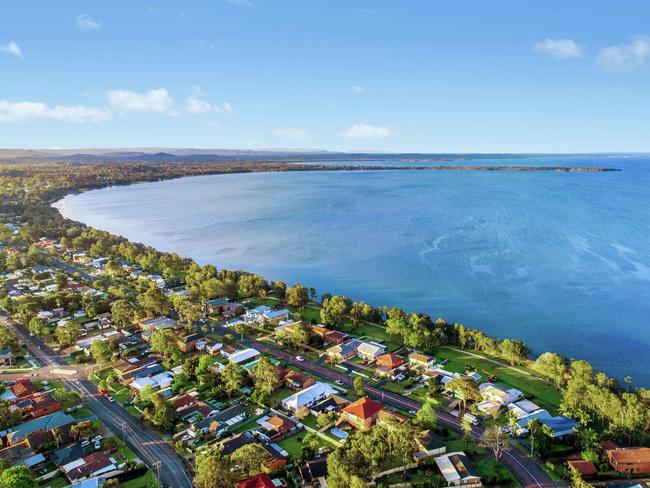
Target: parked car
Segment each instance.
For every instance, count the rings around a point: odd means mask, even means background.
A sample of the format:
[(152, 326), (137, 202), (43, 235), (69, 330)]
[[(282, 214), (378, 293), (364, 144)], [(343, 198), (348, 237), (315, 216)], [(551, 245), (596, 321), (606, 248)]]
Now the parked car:
[(338, 386), (342, 386), (345, 384), (342, 381), (337, 379), (336, 381), (335, 379), (335, 384), (340, 385)]
[(301, 362), (305, 360), (304, 359), (302, 356), (296, 356), (295, 358), (296, 360)]
[(116, 400), (113, 398), (114, 397), (109, 395), (107, 398), (109, 401), (109, 402), (113, 402)]

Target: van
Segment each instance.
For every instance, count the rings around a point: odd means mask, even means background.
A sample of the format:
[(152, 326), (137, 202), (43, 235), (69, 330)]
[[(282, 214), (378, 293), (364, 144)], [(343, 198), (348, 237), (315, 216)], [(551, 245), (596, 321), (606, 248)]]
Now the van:
[(465, 420), (469, 422), (470, 424), (475, 425), (475, 426), (479, 424), (478, 419), (476, 416), (469, 413), (465, 413), (463, 416), (463, 420)]

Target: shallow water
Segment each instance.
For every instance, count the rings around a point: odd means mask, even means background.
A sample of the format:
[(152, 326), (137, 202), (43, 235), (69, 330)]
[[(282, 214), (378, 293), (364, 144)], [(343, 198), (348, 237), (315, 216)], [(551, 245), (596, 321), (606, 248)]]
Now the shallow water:
[(340, 293), (375, 304), (395, 305), (485, 330), (494, 336), (519, 338), (528, 342), (536, 353), (551, 350), (588, 360), (617, 378), (631, 373), (636, 384), (650, 386), (650, 157), (536, 157), (476, 160), (475, 164), (604, 166), (620, 168), (624, 171), (602, 173), (413, 171), (264, 173), (206, 176), (102, 189), (67, 198), (58, 205), (69, 218), (169, 251), (174, 251), (220, 267), (258, 272), (270, 279), (297, 280), (322, 292)]

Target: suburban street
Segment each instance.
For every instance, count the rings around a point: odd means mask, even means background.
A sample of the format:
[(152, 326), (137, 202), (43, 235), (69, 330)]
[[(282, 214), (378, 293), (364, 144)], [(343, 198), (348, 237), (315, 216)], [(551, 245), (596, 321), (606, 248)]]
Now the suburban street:
[[(78, 393), (82, 400), (88, 403), (89, 407), (95, 414), (115, 435), (121, 439), (144, 461), (152, 468), (164, 486), (172, 488), (191, 488), (193, 485), (183, 462), (170, 445), (139, 421), (130, 415), (122, 406), (115, 402), (111, 402), (99, 393), (94, 384), (86, 379), (72, 379), (59, 376), (67, 388)], [(21, 325), (9, 320), (4, 312), (0, 310), (0, 320), (15, 332), (21, 341), (25, 343), (31, 355), (43, 363), (46, 367), (39, 370), (39, 376), (46, 380), (50, 378), (49, 371), (51, 367), (59, 366), (63, 369), (73, 369), (61, 357), (35, 337), (30, 336)]]
[[(512, 450), (503, 452), (500, 462), (509, 468), (524, 488), (548, 488), (567, 487), (565, 483), (556, 483), (537, 463), (513, 446)], [(251, 339), (244, 339), (244, 344), (260, 351), (268, 353), (276, 358), (330, 381), (339, 380), (348, 387), (352, 387), (353, 379), (350, 375), (336, 371), (316, 363), (305, 361), (297, 361), (296, 356), (262, 341)], [(368, 395), (385, 404), (407, 410), (418, 410), (422, 404), (415, 400), (399, 394), (372, 387), (366, 385), (365, 390)], [(461, 431), (460, 423), (458, 418), (440, 409), (436, 410), (438, 421), (441, 425), (457, 432)], [(483, 433), (483, 428), (474, 426), (473, 431), (475, 439), (479, 440)], [(214, 327), (216, 331), (223, 334), (232, 332), (222, 327)]]

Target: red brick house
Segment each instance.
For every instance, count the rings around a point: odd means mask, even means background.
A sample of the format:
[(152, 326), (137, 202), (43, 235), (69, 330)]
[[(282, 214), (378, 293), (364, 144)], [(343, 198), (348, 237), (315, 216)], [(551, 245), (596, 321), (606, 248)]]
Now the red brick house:
[(392, 375), (395, 370), (404, 364), (404, 359), (400, 356), (396, 354), (391, 353), (387, 353), (377, 357), (375, 364), (377, 365), (376, 371), (377, 375), (386, 376)]
[(276, 488), (270, 477), (265, 473), (261, 473), (245, 480), (239, 482), (234, 486), (237, 488)]
[(290, 389), (295, 391), (304, 389), (315, 384), (315, 379), (311, 377), (296, 371), (290, 370), (286, 370), (283, 379), (286, 386)]
[(608, 460), (612, 467), (618, 472), (624, 474), (630, 474), (639, 475), (650, 474), (650, 448), (640, 447), (636, 448), (628, 448), (611, 450), (607, 451)]
[(11, 390), (16, 397), (19, 398), (25, 397), (33, 394), (37, 391), (31, 380), (27, 379), (18, 379), (13, 386), (12, 384)]
[(340, 418), (339, 419), (339, 424), (345, 422), (349, 423), (353, 428), (361, 430), (366, 430), (373, 426), (376, 422), (380, 413), (384, 408), (383, 404), (366, 397), (361, 398), (342, 409)]
[(35, 396), (29, 399), (19, 402), (17, 405), (21, 410), (23, 416), (23, 420), (35, 419), (55, 412), (61, 410), (61, 403), (50, 394), (46, 392), (46, 394)]

